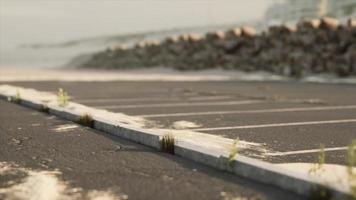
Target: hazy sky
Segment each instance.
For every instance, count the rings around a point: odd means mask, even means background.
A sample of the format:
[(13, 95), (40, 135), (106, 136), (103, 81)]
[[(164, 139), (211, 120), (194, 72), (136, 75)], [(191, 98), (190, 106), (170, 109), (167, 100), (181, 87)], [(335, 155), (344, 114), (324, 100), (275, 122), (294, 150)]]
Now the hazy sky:
[(273, 0), (125, 0), (18, 0), (0, 0), (0, 42), (4, 44), (48, 42), (57, 42), (86, 37), (157, 30), (181, 27), (186, 27), (216, 24), (236, 23), (242, 21), (259, 19), (263, 16), (265, 11)]

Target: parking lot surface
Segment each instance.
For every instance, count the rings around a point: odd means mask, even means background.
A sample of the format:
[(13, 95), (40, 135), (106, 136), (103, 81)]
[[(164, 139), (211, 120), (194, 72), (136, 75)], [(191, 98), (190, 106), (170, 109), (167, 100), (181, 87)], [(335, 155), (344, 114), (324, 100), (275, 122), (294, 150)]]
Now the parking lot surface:
[[(194, 162), (140, 145), (88, 128), (37, 111), (0, 100), (1, 111), (0, 116), (0, 199), (38, 199), (40, 194), (45, 194), (46, 198), (50, 199), (52, 194), (61, 199), (193, 199), (229, 199), (233, 198), (250, 199), (302, 199), (297, 196), (274, 187), (261, 184), (201, 165)], [(94, 194), (98, 198), (88, 198)], [(109, 193), (111, 198), (105, 198)]]
[(327, 163), (344, 165), (346, 161), (346, 148), (356, 136), (356, 85), (340, 84), (325, 84), (294, 82), (249, 82), (231, 81), (171, 82), (150, 81), (146, 82), (114, 81), (113, 82), (16, 82), (7, 84), (33, 88), (43, 91), (57, 92), (59, 88), (64, 88), (69, 94), (73, 101), (94, 107), (135, 116), (143, 117), (154, 122), (155, 126), (163, 128), (192, 130), (205, 133), (256, 143), (260, 147), (257, 153), (250, 156), (275, 163), (304, 162), (315, 162), (323, 144)]

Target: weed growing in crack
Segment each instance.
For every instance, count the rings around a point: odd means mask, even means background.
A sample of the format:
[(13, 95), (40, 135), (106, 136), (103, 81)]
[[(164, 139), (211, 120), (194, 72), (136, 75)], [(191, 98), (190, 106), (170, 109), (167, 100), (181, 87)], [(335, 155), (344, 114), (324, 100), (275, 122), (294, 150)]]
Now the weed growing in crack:
[[(346, 156), (346, 164), (345, 168), (347, 173), (347, 179), (349, 187), (350, 195), (350, 199), (354, 199), (356, 200), (356, 175), (354, 172), (354, 168), (356, 164), (356, 139), (353, 139), (350, 145), (348, 145)], [(308, 200), (309, 199), (315, 200), (313, 199), (320, 200), (318, 199), (327, 200), (332, 199), (332, 191), (329, 189), (325, 187), (319, 185), (319, 186), (315, 185), (317, 186), (313, 186), (310, 190), (309, 196)], [(325, 163), (325, 155), (324, 146), (320, 144), (320, 150), (317, 161), (309, 171), (309, 174), (315, 174), (323, 172), (323, 166)], [(344, 179), (344, 177), (341, 179), (340, 180)]]
[(356, 184), (352, 184), (350, 187), (351, 197), (350, 199), (355, 200), (356, 198)]
[(20, 104), (21, 102), (22, 101), (20, 92), (18, 88), (16, 89), (16, 93), (14, 97), (10, 98), (13, 102)]
[(347, 152), (347, 157), (346, 155), (347, 161), (347, 169), (348, 179), (350, 187), (351, 197), (352, 199), (356, 199), (356, 174), (354, 174), (353, 169), (356, 163), (356, 151), (355, 153), (356, 147), (356, 139), (353, 139), (351, 143), (348, 147)]
[(354, 179), (350, 184), (350, 196), (351, 194), (350, 199), (355, 200), (356, 200), (356, 184)]
[(238, 153), (238, 150), (239, 138), (236, 138), (232, 144), (229, 155), (228, 160), (228, 165), (231, 167), (233, 167), (234, 162), (235, 158)]
[(80, 125), (86, 126), (92, 128), (94, 127), (94, 121), (93, 117), (89, 114), (84, 114), (84, 115), (80, 117), (77, 121), (77, 123), (82, 124)]
[(42, 104), (40, 108), (40, 111), (48, 114), (49, 112), (49, 106), (48, 108), (47, 104)]
[(58, 100), (58, 105), (62, 107), (64, 107), (68, 105), (68, 97), (67, 92), (66, 92), (61, 88), (59, 88), (57, 100)]
[(356, 178), (356, 174), (353, 173), (353, 169), (356, 163), (356, 151), (355, 153), (356, 145), (356, 139), (354, 139), (348, 147), (347, 154), (347, 172), (349, 176), (349, 177)]
[(321, 171), (323, 166), (325, 163), (325, 154), (324, 145), (322, 144), (320, 144), (320, 149), (317, 162), (313, 165), (313, 167), (309, 170), (309, 174), (315, 174), (320, 171)]
[(174, 154), (174, 150), (175, 142), (174, 136), (171, 134), (167, 134), (163, 136), (160, 142), (161, 146), (161, 150), (164, 152), (172, 154)]
[(331, 200), (332, 198), (332, 192), (328, 188), (318, 185), (313, 185), (309, 192), (308, 200)]

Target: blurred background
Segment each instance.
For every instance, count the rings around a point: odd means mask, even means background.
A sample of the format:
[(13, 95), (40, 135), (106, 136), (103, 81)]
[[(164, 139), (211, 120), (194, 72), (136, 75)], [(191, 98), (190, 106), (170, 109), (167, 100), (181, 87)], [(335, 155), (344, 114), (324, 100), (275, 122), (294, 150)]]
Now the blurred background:
[(129, 45), (145, 39), (160, 39), (169, 35), (189, 32), (202, 33), (211, 30), (224, 29), (244, 25), (249, 25), (259, 30), (264, 30), (267, 26), (287, 22), (294, 23), (302, 18), (312, 18), (327, 15), (343, 20), (356, 15), (356, 0), (251, 0), (247, 1), (239, 0), (134, 0), (105, 0), (101, 1), (87, 0), (63, 0), (59, 1), (51, 0), (0, 0), (0, 67), (59, 67), (64, 66), (73, 58), (79, 55), (92, 53), (106, 48), (111, 45), (124, 43)]

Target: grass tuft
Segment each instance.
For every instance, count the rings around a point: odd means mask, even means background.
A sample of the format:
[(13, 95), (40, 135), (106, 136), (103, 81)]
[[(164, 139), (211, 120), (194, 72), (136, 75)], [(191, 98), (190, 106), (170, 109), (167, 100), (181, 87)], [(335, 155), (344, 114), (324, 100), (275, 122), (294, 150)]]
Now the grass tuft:
[(356, 145), (356, 139), (354, 139), (348, 147), (347, 154), (347, 172), (350, 177), (355, 178), (356, 178), (356, 174), (353, 173), (353, 168), (355, 167), (356, 161), (356, 151), (355, 153)]
[(321, 171), (323, 166), (325, 163), (325, 154), (324, 145), (322, 144), (320, 144), (320, 149), (317, 162), (314, 165), (309, 171), (309, 174), (315, 174), (320, 171)]
[(351, 199), (354, 200), (356, 199), (356, 185), (354, 184), (350, 186), (351, 195)]
[(238, 153), (238, 148), (239, 138), (236, 138), (233, 143), (231, 147), (228, 159), (228, 165), (231, 167), (233, 167), (235, 158)]
[(11, 101), (12, 101), (19, 104), (22, 102), (21, 95), (19, 90), (17, 87), (16, 91), (16, 95), (12, 98), (11, 97)]
[(40, 108), (40, 111), (48, 114), (49, 112), (49, 108), (46, 104), (42, 104)]
[(356, 199), (356, 174), (354, 174), (353, 169), (355, 167), (356, 161), (356, 151), (355, 153), (356, 147), (356, 139), (353, 139), (351, 143), (348, 147), (347, 154), (347, 168), (348, 180), (350, 184), (350, 188), (351, 196), (352, 199)]
[(77, 122), (78, 123), (84, 126), (86, 126), (92, 128), (94, 127), (94, 120), (90, 114), (85, 114), (79, 118)]
[(171, 134), (167, 134), (163, 136), (160, 142), (161, 144), (161, 149), (162, 151), (167, 153), (174, 154), (174, 150), (175, 142), (174, 136)]
[(308, 200), (331, 200), (332, 198), (332, 191), (331, 193), (330, 189), (323, 187), (319, 185), (318, 186), (314, 185), (309, 192), (309, 195)]
[(58, 105), (62, 107), (64, 107), (68, 105), (68, 96), (67, 92), (66, 92), (61, 88), (59, 88), (57, 100), (58, 100)]

